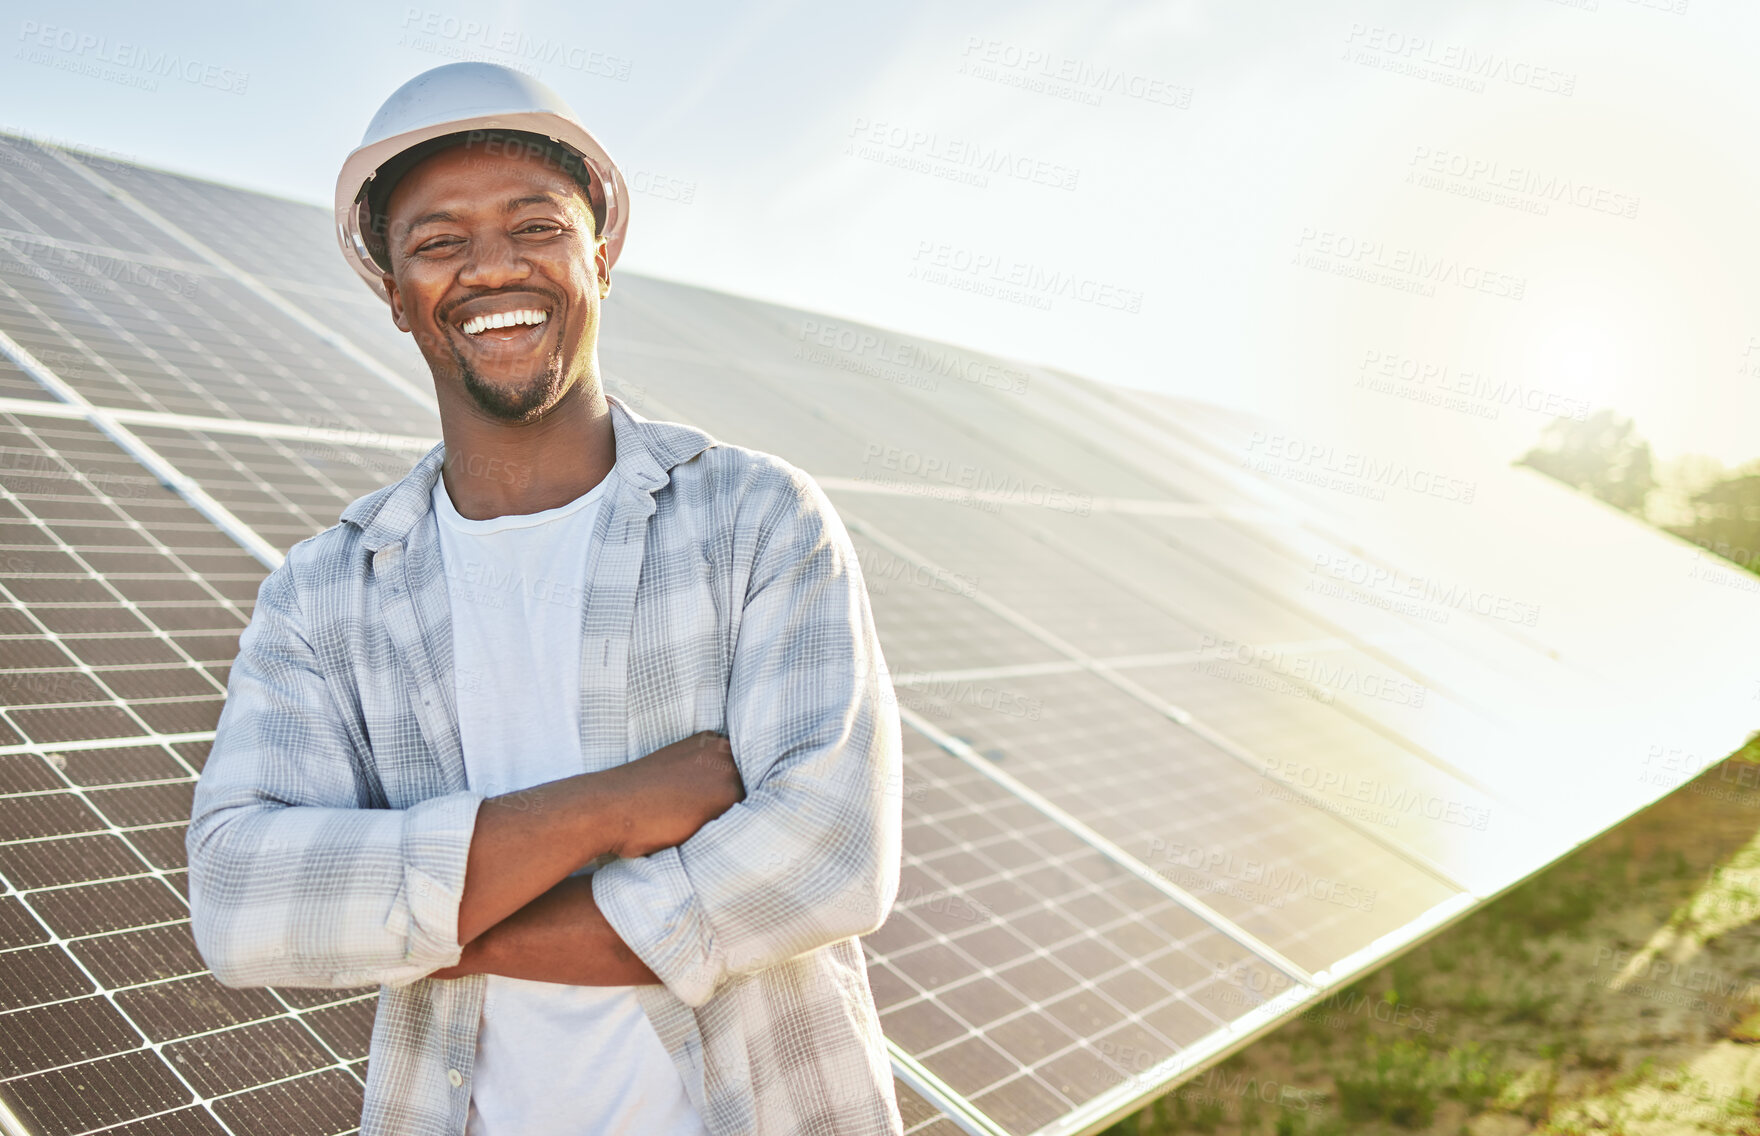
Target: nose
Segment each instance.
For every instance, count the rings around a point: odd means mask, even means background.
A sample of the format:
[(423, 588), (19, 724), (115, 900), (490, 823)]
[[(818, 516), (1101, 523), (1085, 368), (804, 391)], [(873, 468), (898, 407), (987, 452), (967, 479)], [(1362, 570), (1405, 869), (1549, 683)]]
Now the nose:
[(533, 267), (516, 240), (503, 231), (472, 235), (467, 263), (460, 270), (457, 280), (463, 286), (491, 290), (524, 280), (532, 274)]

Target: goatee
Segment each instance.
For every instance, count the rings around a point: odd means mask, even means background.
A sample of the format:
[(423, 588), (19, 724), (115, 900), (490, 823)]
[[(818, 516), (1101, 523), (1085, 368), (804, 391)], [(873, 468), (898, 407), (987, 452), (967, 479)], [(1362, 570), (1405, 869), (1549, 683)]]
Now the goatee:
[(503, 386), (489, 383), (480, 377), (455, 348), (453, 353), (466, 389), (480, 409), (490, 416), (512, 423), (523, 423), (538, 417), (561, 397), (564, 385), (560, 358), (554, 353), (539, 374), (515, 386)]

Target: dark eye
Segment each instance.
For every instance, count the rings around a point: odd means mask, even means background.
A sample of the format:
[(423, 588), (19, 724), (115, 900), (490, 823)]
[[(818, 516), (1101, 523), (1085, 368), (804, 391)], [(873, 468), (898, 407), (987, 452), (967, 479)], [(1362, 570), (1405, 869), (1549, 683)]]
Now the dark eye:
[(417, 247), (416, 253), (421, 253), (429, 251), (435, 251), (457, 241), (454, 237), (441, 237), (427, 241)]
[(548, 222), (531, 222), (519, 229), (518, 232), (526, 233), (547, 231), (559, 231), (561, 226)]

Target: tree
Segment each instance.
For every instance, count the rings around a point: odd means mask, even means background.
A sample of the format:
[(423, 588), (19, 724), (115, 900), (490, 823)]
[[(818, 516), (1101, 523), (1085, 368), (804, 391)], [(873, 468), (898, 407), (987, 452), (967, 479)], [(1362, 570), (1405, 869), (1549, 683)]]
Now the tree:
[(1650, 445), (1636, 433), (1634, 422), (1604, 408), (1581, 420), (1559, 418), (1545, 428), (1539, 443), (1518, 461), (1639, 517), (1644, 516), (1646, 499), (1657, 484)]
[(1760, 571), (1760, 472), (1749, 470), (1730, 477), (1695, 494), (1690, 498), (1695, 520), (1691, 525), (1672, 529), (1677, 534), (1745, 568)]

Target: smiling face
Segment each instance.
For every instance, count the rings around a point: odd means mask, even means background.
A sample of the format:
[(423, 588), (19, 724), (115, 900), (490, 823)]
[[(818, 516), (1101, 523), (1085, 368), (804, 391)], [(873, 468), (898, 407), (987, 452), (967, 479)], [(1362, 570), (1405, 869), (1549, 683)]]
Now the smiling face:
[(606, 243), (594, 233), (592, 208), (581, 186), (544, 154), (509, 146), (491, 153), (466, 142), (428, 156), (405, 173), (391, 194), (386, 211), (387, 246), (392, 269), (384, 278), (396, 326), (414, 336), (434, 376), (443, 416), (452, 408), (467, 408), (507, 424), (538, 420), (579, 383), (597, 384), (596, 343), (600, 302), (610, 286)]

